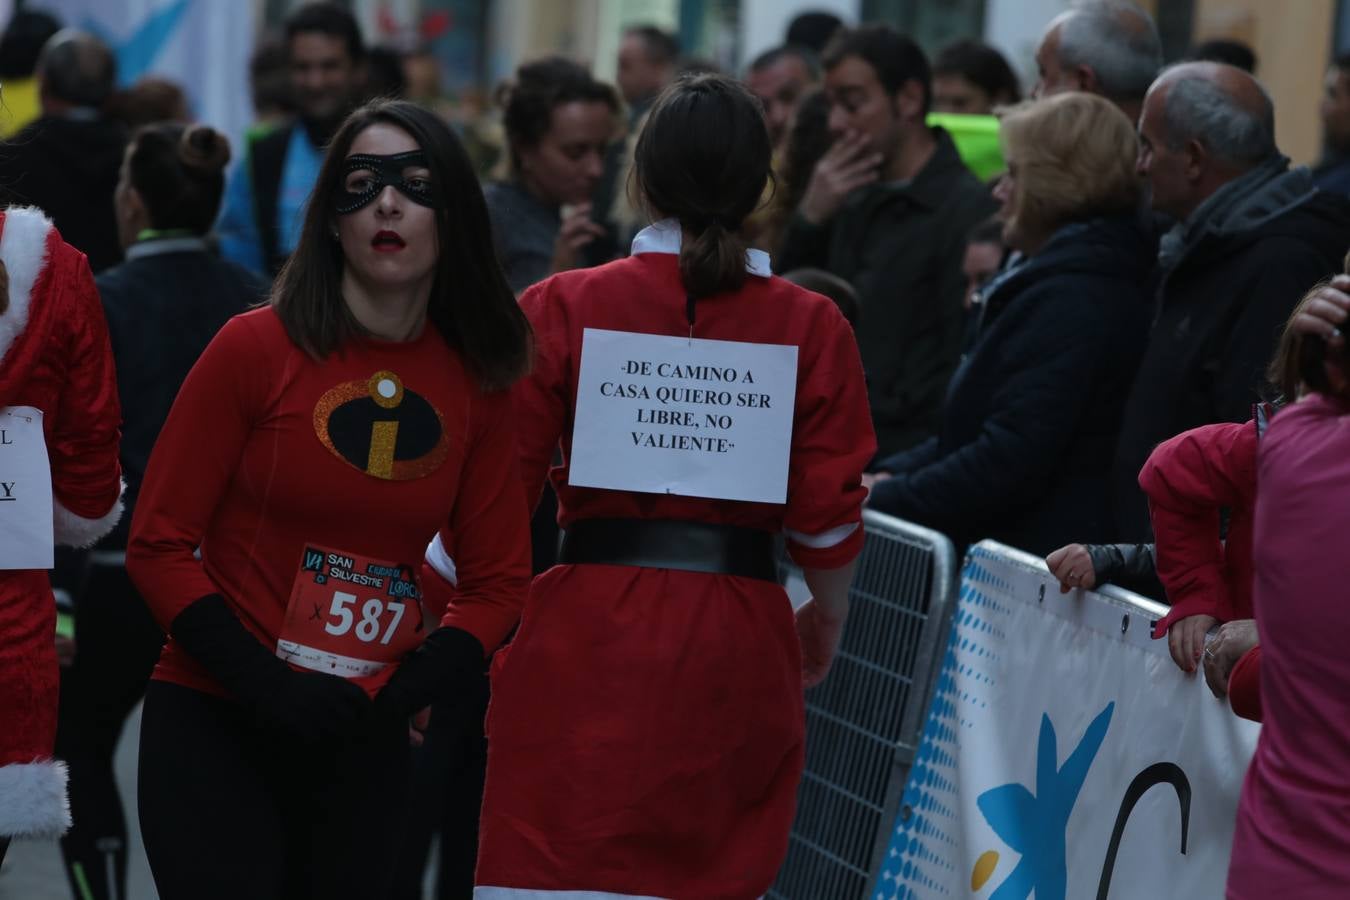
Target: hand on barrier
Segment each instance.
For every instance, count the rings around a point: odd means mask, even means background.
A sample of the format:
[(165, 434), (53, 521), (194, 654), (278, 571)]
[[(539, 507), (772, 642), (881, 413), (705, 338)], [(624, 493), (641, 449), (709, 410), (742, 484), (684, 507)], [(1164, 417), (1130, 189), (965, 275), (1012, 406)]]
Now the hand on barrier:
[(1215, 637), (1203, 652), (1205, 680), (1215, 697), (1222, 699), (1227, 696), (1229, 676), (1237, 661), (1260, 642), (1254, 619), (1232, 621), (1220, 627)]
[(1207, 632), (1219, 622), (1214, 616), (1199, 614), (1177, 620), (1171, 626), (1168, 632), (1168, 640), (1169, 650), (1173, 660), (1181, 670), (1188, 673), (1195, 672), (1205, 649), (1205, 640)]
[(867, 491), (870, 497), (873, 486), (892, 477), (892, 473), (883, 471), (872, 473), (863, 473), (861, 480), (861, 484)]
[(1340, 330), (1350, 315), (1350, 276), (1338, 275), (1327, 285), (1318, 290), (1302, 304), (1295, 315), (1293, 326), (1296, 333), (1321, 337), (1327, 341), (1329, 345), (1339, 347), (1345, 342)]
[(1067, 593), (1076, 588), (1090, 590), (1096, 586), (1096, 575), (1091, 556), (1084, 544), (1071, 544), (1054, 551), (1045, 558), (1052, 575), (1060, 581), (1060, 593)]
[(797, 609), (796, 624), (801, 645), (803, 681), (804, 688), (814, 687), (824, 680), (829, 671), (841, 640), (844, 618), (834, 618), (828, 615), (813, 598)]

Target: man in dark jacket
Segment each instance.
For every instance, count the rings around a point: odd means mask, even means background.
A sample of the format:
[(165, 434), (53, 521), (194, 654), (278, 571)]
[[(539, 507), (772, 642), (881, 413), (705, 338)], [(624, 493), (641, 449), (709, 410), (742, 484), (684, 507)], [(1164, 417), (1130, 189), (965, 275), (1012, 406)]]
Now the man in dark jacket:
[(103, 116), (100, 110), (115, 87), (116, 62), (108, 47), (90, 35), (65, 29), (52, 36), (40, 54), (36, 71), (42, 115), (0, 147), (0, 204), (36, 206), (45, 211), (67, 242), (87, 254), (92, 271), (99, 272), (122, 259), (112, 199), (127, 137), (121, 125)]
[(826, 269), (852, 283), (860, 300), (859, 348), (868, 377), (872, 412), (881, 453), (890, 454), (914, 445), (935, 431), (945, 389), (957, 361), (962, 338), (964, 281), (961, 264), (968, 232), (995, 209), (988, 190), (964, 167), (947, 132), (925, 125), (931, 94), (930, 69), (920, 48), (887, 26), (866, 26), (838, 34), (824, 54), (825, 90), (830, 102), (829, 127), (835, 142), (816, 167), (803, 200), (787, 227), (776, 268), (781, 272), (806, 266)]
[(1305, 292), (1340, 269), (1350, 238), (1350, 201), (1316, 189), (1306, 168), (1292, 169), (1275, 146), (1273, 106), (1267, 94), (1250, 75), (1232, 66), (1198, 61), (1164, 71), (1147, 94), (1140, 124), (1140, 173), (1149, 180), (1154, 208), (1173, 217), (1178, 224), (1164, 236), (1159, 254), (1161, 274), (1157, 308), (1149, 344), (1128, 401), (1115, 466), (1115, 502), (1120, 541), (1147, 540), (1150, 533), (1146, 501), (1136, 482), (1139, 470), (1156, 444), (1186, 430), (1218, 421), (1246, 422), (1263, 387), (1263, 373), (1285, 322)]
[(222, 256), (260, 275), (275, 276), (298, 242), (305, 207), (322, 163), (323, 150), (343, 120), (359, 100), (366, 80), (366, 50), (357, 21), (345, 7), (333, 2), (314, 2), (298, 7), (285, 22), (286, 47), (292, 93), (299, 112), (298, 121), (273, 130), (251, 143), (231, 174), (222, 211), (216, 227)]

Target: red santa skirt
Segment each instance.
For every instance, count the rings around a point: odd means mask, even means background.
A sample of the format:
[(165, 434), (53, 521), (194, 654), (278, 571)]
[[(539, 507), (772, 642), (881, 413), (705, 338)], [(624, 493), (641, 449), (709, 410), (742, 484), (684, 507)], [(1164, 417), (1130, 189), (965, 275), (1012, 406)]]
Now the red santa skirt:
[(804, 721), (800, 650), (790, 603), (778, 584), (747, 578), (607, 565), (557, 566), (534, 581), (517, 639), (494, 662), (487, 783), (482, 818), (476, 899), (497, 900), (566, 896), (570, 900), (627, 897), (694, 898), (755, 898), (768, 890), (784, 857), (803, 760)]

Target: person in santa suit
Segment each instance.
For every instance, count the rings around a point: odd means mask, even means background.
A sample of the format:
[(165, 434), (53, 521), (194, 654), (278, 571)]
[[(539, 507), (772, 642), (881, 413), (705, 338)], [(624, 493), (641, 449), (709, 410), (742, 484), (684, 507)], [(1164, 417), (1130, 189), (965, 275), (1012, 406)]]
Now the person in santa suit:
[(89, 546), (113, 528), (121, 514), (118, 451), (120, 411), (107, 328), (86, 256), (62, 241), (49, 219), (37, 209), (12, 207), (0, 212), (0, 861), (12, 837), (57, 837), (70, 826), (64, 764), (51, 758), (56, 731), (59, 675), (55, 643), (56, 609), (46, 570), (52, 566), (53, 545)]
[[(635, 179), (654, 224), (636, 235), (629, 258), (596, 268), (558, 274), (527, 290), (520, 300), (537, 336), (535, 368), (513, 391), (525, 488), (537, 499), (556, 446), (564, 461), (547, 473), (557, 491), (564, 536), (559, 565), (534, 578), (516, 639), (494, 659), (487, 776), (475, 897), (483, 900), (526, 898), (755, 898), (768, 890), (784, 857), (803, 763), (803, 690), (825, 678), (841, 637), (854, 561), (863, 544), (861, 473), (876, 447), (859, 356), (851, 328), (831, 301), (772, 275), (766, 254), (749, 250), (737, 232), (762, 195), (770, 171), (771, 143), (756, 99), (723, 75), (700, 75), (674, 84), (657, 102), (636, 146)], [(795, 612), (775, 577), (773, 539), (781, 533), (815, 597)]]
[[(280, 275), (269, 305), (230, 319), (191, 369), (168, 415), (144, 474), (127, 549), (127, 570), (169, 638), (145, 695), (139, 762), (139, 817), (159, 898), (379, 898), (388, 890), (406, 789), (410, 719), (436, 700), (440, 714), (476, 715), (485, 656), (517, 622), (529, 574), (528, 519), (514, 459), (515, 443), (506, 388), (528, 367), (529, 327), (494, 260), (484, 199), (464, 150), (445, 124), (414, 104), (376, 101), (350, 115), (330, 143), (296, 250)], [(457, 567), (452, 581), (420, 576), (429, 542)]]

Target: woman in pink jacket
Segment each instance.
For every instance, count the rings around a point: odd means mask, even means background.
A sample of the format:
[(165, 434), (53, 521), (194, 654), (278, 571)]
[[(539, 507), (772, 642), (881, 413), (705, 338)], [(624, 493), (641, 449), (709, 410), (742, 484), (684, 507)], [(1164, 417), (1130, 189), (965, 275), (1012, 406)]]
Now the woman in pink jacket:
[(1254, 523), (1254, 607), (1261, 634), (1261, 699), (1264, 727), (1242, 790), (1226, 895), (1231, 900), (1279, 896), (1287, 900), (1344, 897), (1350, 878), (1350, 695), (1350, 662), (1341, 640), (1350, 624), (1350, 605), (1346, 604), (1344, 561), (1350, 549), (1350, 396), (1346, 375), (1350, 360), (1343, 346), (1330, 346), (1319, 338), (1301, 338), (1293, 354), (1309, 395), (1279, 413), (1258, 453), (1256, 513)]

